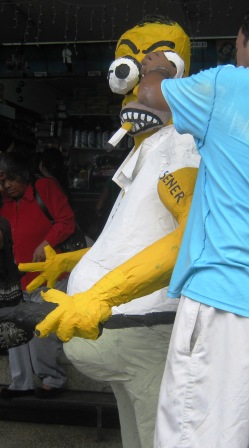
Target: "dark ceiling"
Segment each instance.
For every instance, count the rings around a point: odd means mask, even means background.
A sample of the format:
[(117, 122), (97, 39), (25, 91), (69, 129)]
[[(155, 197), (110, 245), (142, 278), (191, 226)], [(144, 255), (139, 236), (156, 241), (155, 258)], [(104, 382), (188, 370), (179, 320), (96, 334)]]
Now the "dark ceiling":
[(54, 43), (94, 41), (116, 41), (122, 33), (135, 25), (149, 14), (158, 14), (169, 17), (179, 23), (192, 38), (213, 37), (232, 37), (236, 35), (242, 19), (249, 6), (246, 0), (196, 0), (80, 0), (0, 0), (0, 39), (3, 44), (26, 43), (42, 44), (50, 42)]
[[(51, 76), (35, 79), (37, 83), (45, 84), (60, 91), (61, 95), (71, 96), (74, 89), (96, 84), (97, 78), (88, 76), (89, 70), (96, 70), (94, 64), (98, 60), (98, 68), (105, 77), (106, 87), (109, 93), (109, 88), (106, 78), (106, 68), (113, 59), (115, 43), (125, 31), (133, 27), (147, 16), (156, 14), (176, 20), (185, 30), (192, 39), (225, 38), (235, 38), (244, 15), (249, 7), (248, 0), (239, 0), (236, 5), (235, 0), (83, 0), (0, 0), (0, 78), (20, 77), (20, 72), (6, 71), (6, 61), (13, 52), (12, 46), (22, 47), (30, 67), (31, 72), (42, 72), (55, 73), (59, 76)], [(68, 76), (62, 63), (61, 48), (65, 43), (69, 43), (73, 52), (74, 76)], [(209, 60), (207, 55), (209, 51), (205, 51), (206, 65), (210, 66), (217, 61)], [(198, 59), (202, 58), (202, 51), (197, 51)], [(192, 63), (196, 57), (192, 50)], [(89, 44), (96, 41), (103, 44)], [(49, 61), (53, 64), (50, 68)], [(104, 61), (101, 68), (101, 61)]]

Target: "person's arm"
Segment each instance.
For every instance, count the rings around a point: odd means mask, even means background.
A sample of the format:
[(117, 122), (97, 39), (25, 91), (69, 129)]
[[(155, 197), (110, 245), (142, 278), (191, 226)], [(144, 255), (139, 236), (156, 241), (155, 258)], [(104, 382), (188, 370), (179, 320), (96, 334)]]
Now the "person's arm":
[(159, 51), (157, 52), (152, 52), (145, 56), (141, 63), (142, 65), (141, 71), (142, 77), (138, 89), (137, 95), (139, 102), (145, 105), (154, 109), (166, 111), (170, 111), (169, 107), (165, 100), (161, 90), (161, 84), (163, 79), (169, 79), (174, 78), (176, 72), (176, 68), (166, 57), (163, 51)]
[(75, 218), (73, 210), (69, 204), (68, 199), (56, 180), (52, 178), (39, 178), (36, 183), (36, 188), (41, 198), (44, 203), (50, 214), (53, 218), (54, 222), (47, 234), (45, 235), (44, 239), (50, 246), (55, 247), (67, 238), (74, 232), (75, 228)]

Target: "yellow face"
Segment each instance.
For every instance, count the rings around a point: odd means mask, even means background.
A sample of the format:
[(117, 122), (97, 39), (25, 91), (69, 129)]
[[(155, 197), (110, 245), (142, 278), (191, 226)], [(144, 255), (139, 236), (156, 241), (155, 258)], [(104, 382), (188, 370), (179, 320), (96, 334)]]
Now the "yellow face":
[(183, 30), (177, 23), (173, 22), (172, 24), (152, 23), (147, 23), (142, 26), (136, 26), (132, 29), (124, 33), (120, 38), (117, 44), (115, 55), (115, 59), (126, 56), (131, 56), (139, 62), (145, 57), (147, 53), (158, 50), (175, 52), (182, 58), (185, 64), (185, 76), (189, 75), (190, 57), (190, 42), (189, 38)]
[(167, 20), (167, 23), (155, 22), (152, 23), (148, 22), (142, 25), (138, 25), (124, 33), (120, 38), (116, 47), (115, 60), (110, 67), (109, 72), (109, 83), (113, 92), (123, 95), (122, 109), (120, 115), (122, 123), (129, 121), (133, 122), (133, 126), (129, 134), (133, 136), (137, 146), (146, 138), (166, 124), (171, 123), (171, 117), (169, 113), (163, 113), (159, 111), (152, 110), (138, 103), (137, 98), (137, 93), (140, 77), (141, 61), (149, 52), (161, 50), (167, 52), (175, 53), (179, 57), (184, 68), (183, 76), (189, 75), (190, 57), (190, 39), (179, 25), (175, 22)]

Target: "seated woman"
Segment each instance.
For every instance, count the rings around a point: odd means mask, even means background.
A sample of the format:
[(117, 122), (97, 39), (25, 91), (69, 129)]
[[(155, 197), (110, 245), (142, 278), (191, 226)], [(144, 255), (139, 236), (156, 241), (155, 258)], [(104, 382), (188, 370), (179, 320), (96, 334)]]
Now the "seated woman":
[[(18, 263), (24, 260), (28, 262), (40, 262), (46, 260), (44, 248), (49, 245), (59, 250), (59, 245), (67, 240), (75, 232), (75, 216), (66, 196), (56, 179), (41, 177), (37, 179), (34, 186), (32, 179), (32, 174), (29, 169), (27, 158), (20, 152), (5, 153), (0, 159), (0, 166), (1, 184), (3, 188), (3, 198), (0, 215), (5, 217), (10, 223), (13, 242), (13, 250), (15, 262)], [(41, 340), (34, 338), (21, 347), (16, 347), (9, 349), (9, 362), (12, 381), (8, 388), (1, 389), (1, 396), (7, 398), (34, 393), (39, 398), (51, 398), (62, 390), (66, 380), (66, 375), (63, 368), (59, 362), (59, 355), (62, 349), (62, 344), (55, 334)], [(38, 303), (40, 307), (43, 301), (42, 293), (46, 288), (44, 284), (31, 293), (27, 292), (27, 286), (38, 274), (25, 273), (20, 280), (23, 293), (23, 299), (25, 303)], [(69, 273), (65, 272), (58, 279), (57, 286), (60, 291), (66, 291)], [(52, 219), (46, 216), (37, 199), (38, 195), (44, 204)], [(42, 386), (36, 389), (34, 374), (41, 380)], [(28, 331), (30, 322), (30, 313), (28, 313)], [(24, 304), (20, 303), (20, 308), (24, 308)]]

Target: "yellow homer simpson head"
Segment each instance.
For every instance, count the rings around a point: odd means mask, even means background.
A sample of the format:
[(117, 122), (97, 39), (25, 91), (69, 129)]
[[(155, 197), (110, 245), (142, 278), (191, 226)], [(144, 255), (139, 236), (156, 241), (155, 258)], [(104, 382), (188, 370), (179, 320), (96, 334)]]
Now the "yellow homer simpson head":
[(133, 122), (133, 126), (129, 134), (133, 136), (143, 133), (151, 134), (161, 127), (168, 123), (171, 117), (168, 113), (156, 111), (145, 110), (145, 107), (138, 103), (136, 94), (140, 79), (141, 61), (148, 52), (160, 50), (166, 52), (167, 58), (175, 64), (177, 69), (176, 78), (189, 75), (190, 57), (190, 40), (180, 25), (170, 19), (154, 18), (145, 20), (144, 22), (125, 32), (119, 39), (116, 47), (115, 58), (109, 69), (108, 76), (110, 88), (113, 92), (124, 96), (121, 113), (121, 123), (129, 121)]

